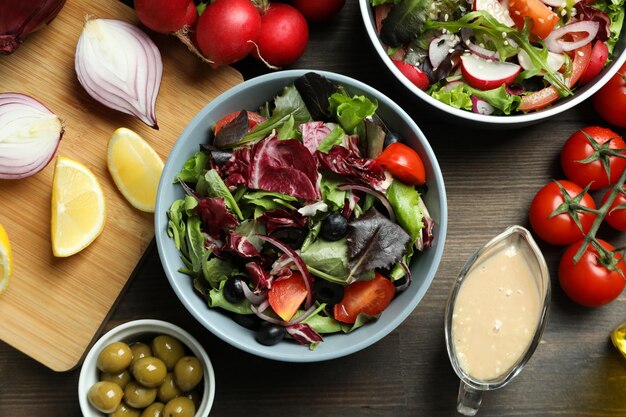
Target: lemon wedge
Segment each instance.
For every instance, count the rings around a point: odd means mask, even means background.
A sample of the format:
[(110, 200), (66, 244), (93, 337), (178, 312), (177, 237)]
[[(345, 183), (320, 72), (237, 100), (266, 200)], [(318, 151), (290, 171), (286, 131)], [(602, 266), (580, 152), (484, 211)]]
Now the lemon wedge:
[(154, 149), (140, 136), (132, 130), (125, 128), (119, 128), (112, 135), (108, 143), (107, 152), (107, 163), (109, 171), (117, 187), (130, 204), (141, 211), (154, 213), (155, 207), (157, 190), (164, 164)]
[(59, 157), (56, 163), (53, 182), (52, 199), (51, 233), (53, 254), (58, 257), (65, 257), (73, 255), (84, 249), (100, 235), (104, 227), (105, 221), (105, 201), (103, 192), (94, 174), (85, 166), (79, 162), (66, 157)]
[(0, 295), (4, 292), (8, 286), (12, 272), (13, 263), (12, 252), (8, 236), (4, 228), (0, 224)]

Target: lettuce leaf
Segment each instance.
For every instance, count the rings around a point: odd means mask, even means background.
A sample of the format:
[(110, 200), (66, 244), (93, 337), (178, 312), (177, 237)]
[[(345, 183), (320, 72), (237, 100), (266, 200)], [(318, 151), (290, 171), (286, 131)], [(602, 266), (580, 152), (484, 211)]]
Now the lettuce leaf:
[(337, 119), (345, 131), (349, 134), (359, 134), (360, 137), (364, 136), (364, 119), (374, 114), (378, 107), (377, 100), (372, 101), (364, 96), (354, 96), (350, 97), (344, 89), (342, 92), (333, 94), (329, 97), (330, 111), (336, 114)]
[(472, 105), (471, 96), (473, 95), (489, 103), (501, 114), (508, 115), (517, 110), (521, 99), (519, 96), (507, 93), (505, 85), (503, 85), (496, 89), (484, 91), (473, 88), (466, 84), (461, 84), (447, 91), (446, 85), (433, 84), (427, 91), (433, 98), (459, 109), (472, 110)]
[(412, 245), (420, 236), (420, 230), (423, 228), (422, 215), (419, 205), (420, 196), (415, 187), (403, 184), (395, 179), (387, 190), (387, 197), (393, 208), (396, 215), (396, 221), (410, 236)]
[(606, 42), (610, 54), (611, 54), (620, 36), (624, 21), (625, 11), (625, 4), (624, 0), (598, 0), (591, 5), (591, 6), (606, 13), (609, 17), (611, 21), (610, 29), (611, 35)]

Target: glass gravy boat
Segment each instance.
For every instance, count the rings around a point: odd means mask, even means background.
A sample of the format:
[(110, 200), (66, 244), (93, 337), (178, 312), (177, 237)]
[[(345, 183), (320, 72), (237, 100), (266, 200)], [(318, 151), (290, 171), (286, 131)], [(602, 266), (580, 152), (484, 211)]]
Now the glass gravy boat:
[[(476, 252), (467, 262), (459, 274), (449, 296), (445, 312), (445, 335), (448, 354), (454, 370), (461, 380), (459, 390), (457, 404), (457, 410), (460, 414), (471, 416), (476, 414), (481, 403), (483, 393), (503, 387), (519, 374), (534, 352), (541, 338), (547, 319), (548, 310), (550, 302), (550, 278), (545, 259), (529, 231), (521, 226), (512, 226), (491, 240)], [(470, 375), (461, 367), (455, 348), (452, 333), (453, 314), (458, 295), (465, 279), (475, 266), (479, 266), (484, 260), (501, 251), (506, 250), (514, 244), (518, 249), (518, 253), (524, 257), (534, 279), (539, 295), (540, 312), (535, 332), (527, 349), (517, 360), (513, 366), (495, 379), (481, 380)]]

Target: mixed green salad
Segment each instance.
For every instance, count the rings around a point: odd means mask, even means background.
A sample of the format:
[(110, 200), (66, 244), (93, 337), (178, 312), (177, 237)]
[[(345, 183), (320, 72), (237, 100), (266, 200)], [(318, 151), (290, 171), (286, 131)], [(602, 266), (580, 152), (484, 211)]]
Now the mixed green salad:
[(577, 88), (593, 80), (608, 63), (624, 23), (624, 0), (370, 0), (375, 12), (376, 24), (380, 38), (395, 65), (414, 84), (434, 98), (451, 106), (481, 114), (507, 115), (538, 110), (549, 106), (560, 98), (574, 94)]
[(322, 339), (322, 334), (349, 332), (380, 315), (398, 292), (407, 288), (411, 281), (409, 265), (415, 252), (427, 249), (432, 244), (434, 223), (422, 200), (426, 179), (424, 166), (418, 154), (411, 148), (376, 115), (377, 101), (361, 95), (351, 95), (341, 86), (316, 73), (306, 73), (255, 112), (244, 110), (227, 115), (213, 126), (206, 143), (188, 159), (175, 180), (185, 191), (185, 197), (174, 202), (168, 211), (168, 233), (179, 250), (184, 266), (180, 271), (192, 277), (194, 287), (207, 301), (209, 307), (220, 309), (240, 324), (257, 331), (256, 340), (271, 346), (286, 337), (314, 348)]

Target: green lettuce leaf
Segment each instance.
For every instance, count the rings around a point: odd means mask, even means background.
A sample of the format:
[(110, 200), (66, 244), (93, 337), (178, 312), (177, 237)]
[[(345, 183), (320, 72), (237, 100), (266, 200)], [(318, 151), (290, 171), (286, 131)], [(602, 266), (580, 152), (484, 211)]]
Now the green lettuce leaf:
[(307, 250), (301, 250), (300, 256), (306, 265), (314, 269), (318, 272), (335, 277), (334, 282), (345, 284), (349, 273), (348, 262), (348, 250), (346, 238), (335, 241), (329, 241), (319, 238), (305, 248)]
[(337, 176), (328, 174), (323, 174), (320, 182), (320, 186), (323, 200), (329, 207), (331, 211), (337, 211), (343, 207), (349, 191), (341, 190), (338, 187), (346, 182)]
[(184, 163), (183, 169), (179, 173), (174, 182), (176, 183), (180, 180), (190, 183), (196, 183), (199, 178), (203, 176), (209, 163), (210, 158), (208, 154), (202, 151), (198, 151)]
[(215, 288), (210, 290), (207, 298), (208, 306), (212, 308), (214, 307), (218, 307), (231, 312), (239, 314), (254, 314), (250, 307), (250, 302), (244, 298), (241, 302), (235, 303), (230, 302), (224, 297), (223, 290), (226, 283), (226, 279), (220, 282), (219, 288)]
[(364, 119), (374, 114), (378, 106), (377, 100), (372, 101), (364, 96), (354, 96), (350, 97), (344, 89), (341, 93), (335, 93), (329, 97), (330, 110), (336, 114), (337, 119), (345, 131), (349, 134), (355, 134), (364, 135)]
[(420, 196), (415, 187), (401, 183), (400, 181), (394, 180), (387, 190), (387, 197), (393, 208), (396, 216), (396, 221), (410, 236), (412, 245), (419, 238), (421, 229), (424, 227), (422, 220), (423, 216), (419, 207)]
[(240, 275), (240, 272), (231, 262), (214, 257), (204, 262), (202, 268), (203, 276), (212, 288), (219, 289), (221, 282), (226, 280), (232, 276), (236, 275)]
[(624, 0), (598, 0), (591, 4), (591, 6), (604, 12), (608, 15), (611, 21), (610, 29), (611, 35), (606, 42), (610, 54), (611, 54), (620, 36), (623, 25), (625, 13), (625, 4)]
[(328, 153), (335, 145), (340, 145), (343, 143), (343, 139), (345, 135), (345, 133), (341, 126), (337, 125), (322, 141), (318, 146), (317, 150), (324, 153)]
[(223, 198), (227, 207), (238, 216), (239, 219), (244, 219), (243, 215), (238, 205), (230, 191), (215, 169), (212, 169), (205, 174), (205, 179), (207, 182), (207, 192), (210, 197), (217, 198)]
[(521, 99), (519, 96), (507, 93), (505, 85), (503, 85), (495, 89), (485, 91), (472, 88), (468, 85), (463, 83), (447, 91), (445, 85), (433, 84), (427, 91), (432, 97), (444, 103), (460, 109), (472, 110), (472, 105), (471, 96), (473, 95), (489, 103), (497, 110), (496, 114), (503, 114), (508, 115), (517, 110)]

